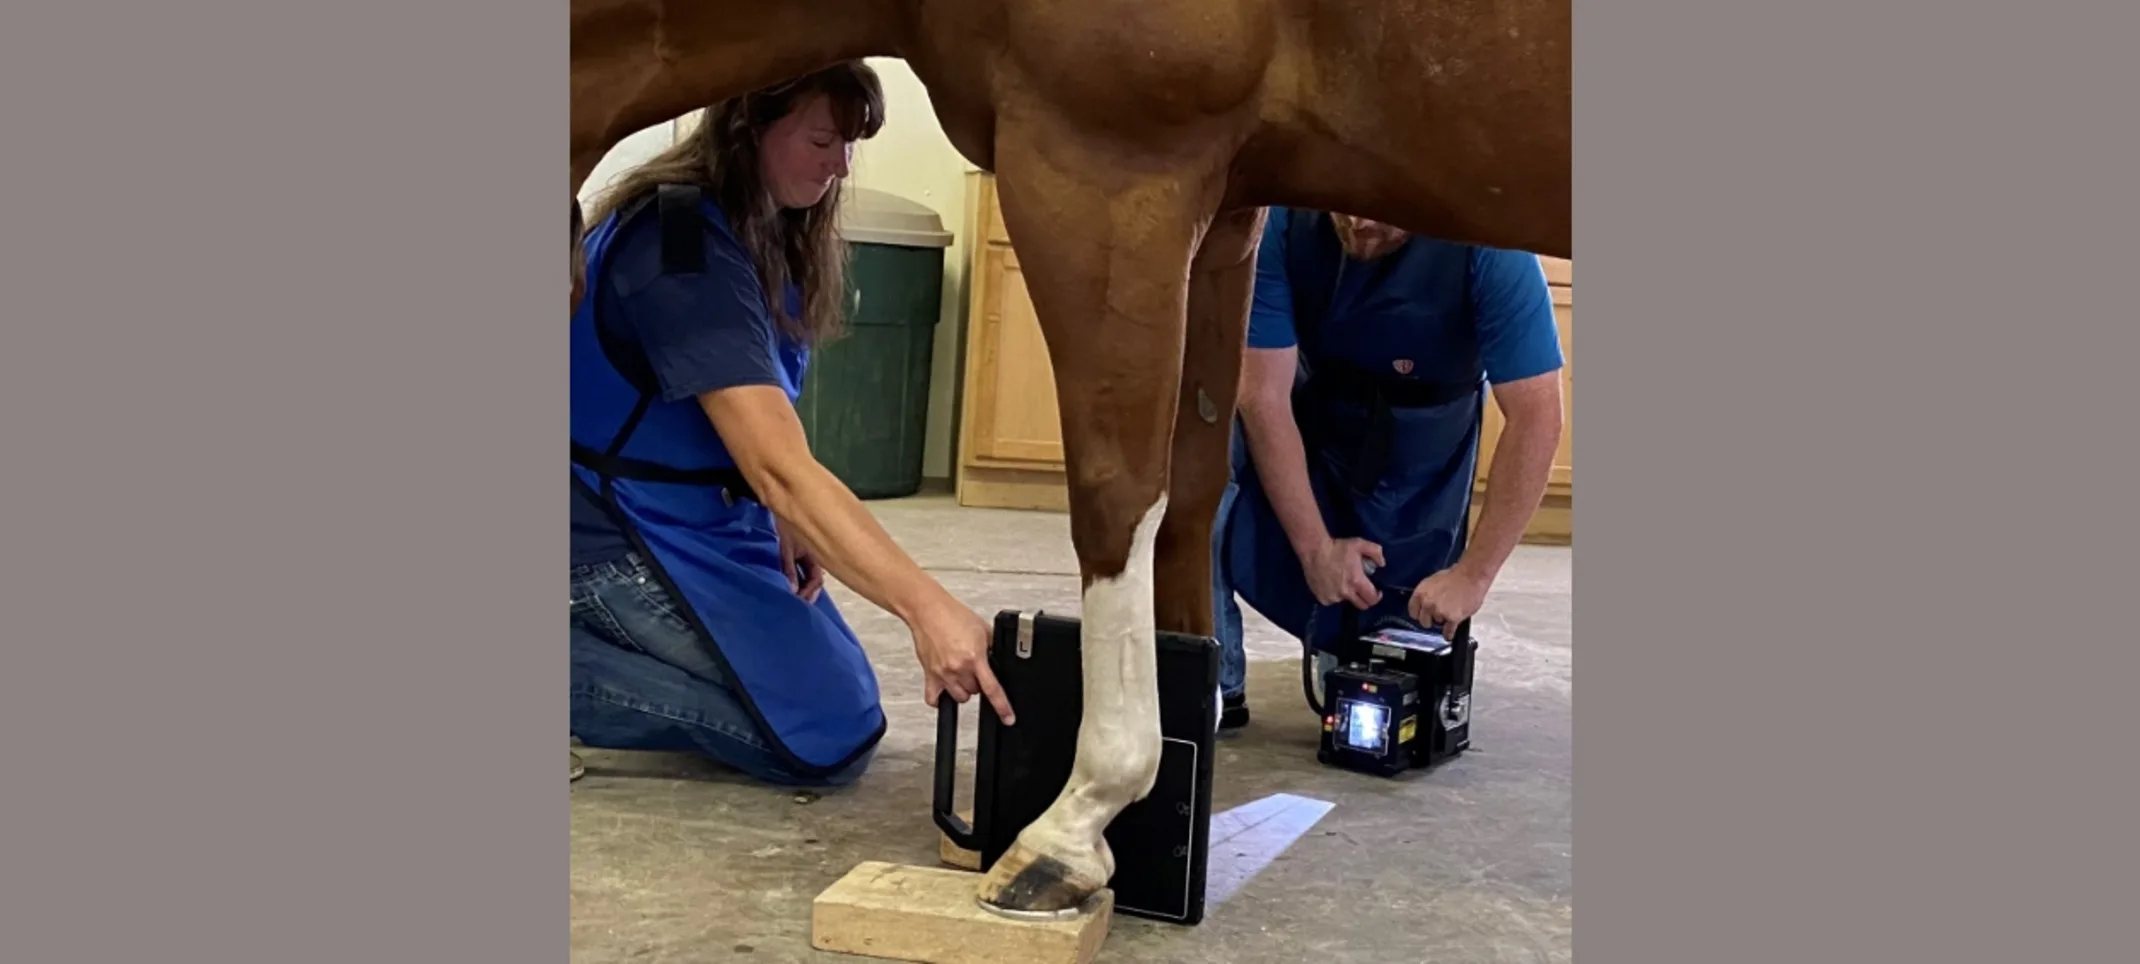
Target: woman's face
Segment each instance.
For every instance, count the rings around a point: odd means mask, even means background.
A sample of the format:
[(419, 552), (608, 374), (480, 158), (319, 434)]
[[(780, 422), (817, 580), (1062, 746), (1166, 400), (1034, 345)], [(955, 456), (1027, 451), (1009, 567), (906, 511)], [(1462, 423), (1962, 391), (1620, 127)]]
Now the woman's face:
[(837, 182), (848, 174), (853, 144), (842, 138), (831, 113), (829, 100), (820, 93), (806, 99), (767, 129), (761, 147), (762, 177), (775, 202), (785, 208), (798, 209), (816, 205)]

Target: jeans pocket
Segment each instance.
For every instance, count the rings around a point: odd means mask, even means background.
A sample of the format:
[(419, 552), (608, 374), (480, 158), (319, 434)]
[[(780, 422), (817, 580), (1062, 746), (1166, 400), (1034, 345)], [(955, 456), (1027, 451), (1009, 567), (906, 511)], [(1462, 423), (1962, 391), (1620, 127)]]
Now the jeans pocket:
[(618, 578), (602, 588), (600, 599), (605, 611), (611, 616), (621, 641), (630, 648), (681, 669), (702, 679), (727, 685), (728, 675), (716, 656), (711, 641), (700, 632), (685, 603), (674, 596), (653, 568), (634, 556), (619, 565)]
[(647, 578), (647, 571), (634, 555), (622, 560), (574, 571), (571, 592), (573, 621), (608, 643), (633, 652), (649, 653), (648, 647), (639, 639), (638, 624), (643, 624), (648, 615), (631, 592), (637, 582)]
[(670, 591), (665, 583), (650, 566), (635, 556), (627, 560), (622, 588), (630, 594), (631, 602), (641, 615), (658, 623), (662, 629), (672, 634), (696, 635), (696, 629), (683, 614), (683, 607)]

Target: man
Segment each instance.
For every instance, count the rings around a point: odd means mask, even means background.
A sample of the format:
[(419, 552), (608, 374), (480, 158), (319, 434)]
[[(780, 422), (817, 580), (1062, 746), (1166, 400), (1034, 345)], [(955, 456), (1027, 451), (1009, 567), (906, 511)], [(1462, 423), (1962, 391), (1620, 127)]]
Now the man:
[[(1416, 238), (1382, 224), (1312, 211), (1273, 208), (1261, 243), (1234, 441), (1233, 475), (1215, 527), (1215, 596), (1222, 660), (1223, 729), (1246, 725), (1245, 658), (1236, 595), (1315, 652), (1329, 649), (1341, 628), (1342, 605), (1357, 611), (1361, 629), (1397, 618), (1449, 632), (1476, 612), (1542, 498), (1563, 427), (1559, 337), (1547, 286), (1535, 255)], [(1505, 418), (1477, 527), (1466, 536), (1487, 387)]]

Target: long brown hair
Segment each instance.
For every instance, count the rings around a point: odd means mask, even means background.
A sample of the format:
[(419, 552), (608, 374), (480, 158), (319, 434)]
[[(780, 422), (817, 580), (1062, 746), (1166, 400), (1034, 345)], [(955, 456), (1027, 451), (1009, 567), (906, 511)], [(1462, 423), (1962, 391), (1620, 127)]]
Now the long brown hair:
[[(816, 94), (825, 94), (842, 137), (852, 142), (872, 138), (884, 123), (884, 99), (877, 73), (860, 61), (847, 61), (794, 80), (710, 105), (694, 132), (624, 176), (598, 199), (584, 222), (592, 230), (617, 211), (664, 183), (697, 183), (717, 202), (756, 269), (772, 316), (781, 330), (804, 344), (816, 344), (836, 335), (843, 328), (847, 251), (836, 230), (842, 186), (835, 184), (816, 205), (803, 209), (784, 209), (774, 201), (762, 180), (760, 146), (765, 129)], [(801, 289), (802, 317), (789, 316), (783, 294), (791, 280)]]

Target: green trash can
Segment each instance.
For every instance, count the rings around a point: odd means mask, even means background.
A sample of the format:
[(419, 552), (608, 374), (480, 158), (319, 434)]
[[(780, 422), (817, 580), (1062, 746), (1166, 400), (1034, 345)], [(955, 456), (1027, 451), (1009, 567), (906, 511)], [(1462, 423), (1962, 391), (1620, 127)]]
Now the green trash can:
[(816, 459), (862, 499), (907, 497), (921, 489), (935, 328), (940, 317), (945, 251), (953, 239), (936, 214), (924, 205), (879, 191), (850, 187), (842, 205), (841, 229), (852, 253), (848, 274), (848, 327), (845, 335), (814, 350), (797, 408)]

